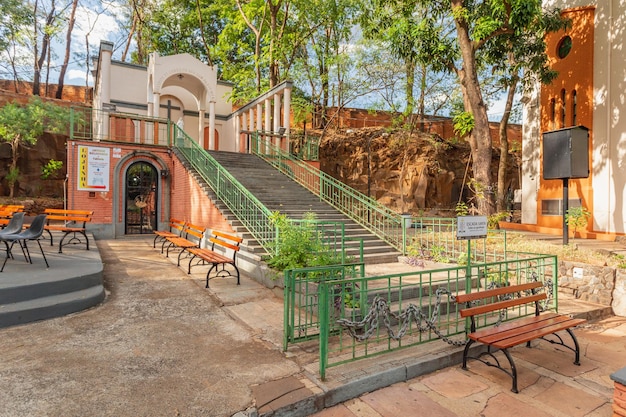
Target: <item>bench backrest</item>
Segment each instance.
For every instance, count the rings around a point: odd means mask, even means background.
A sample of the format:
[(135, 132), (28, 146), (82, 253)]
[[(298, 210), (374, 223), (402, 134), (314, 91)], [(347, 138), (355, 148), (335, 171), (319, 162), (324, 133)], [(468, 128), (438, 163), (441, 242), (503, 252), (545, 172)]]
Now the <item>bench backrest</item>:
[(221, 246), (235, 251), (236, 252), (240, 249), (239, 244), (243, 242), (243, 238), (226, 233), (215, 230), (210, 234), (214, 235), (209, 239), (211, 241), (212, 249), (215, 249), (215, 245)]
[(186, 221), (180, 220), (174, 218), (170, 218), (169, 223), (170, 232), (174, 232), (179, 234), (177, 235), (182, 235), (184, 230), (187, 223)]
[(206, 230), (204, 227), (187, 222), (184, 226), (184, 231), (183, 229), (182, 235), (185, 239), (196, 242), (199, 244), (201, 243), (204, 236)]
[(45, 209), (43, 214), (47, 214), (47, 222), (48, 226), (51, 222), (58, 221), (76, 223), (82, 223), (84, 228), (85, 223), (90, 222), (93, 215), (93, 211), (85, 210), (76, 210), (54, 209)]
[(233, 259), (235, 258), (236, 254), (240, 249), (240, 244), (243, 240), (243, 238), (218, 231), (212, 231), (212, 237), (209, 239), (212, 245), (210, 249), (215, 250), (216, 245), (229, 249), (233, 251)]
[(9, 217), (14, 213), (19, 212), (23, 212), (24, 210), (24, 206), (22, 205), (0, 205), (0, 217)]
[[(465, 307), (458, 310), (461, 317), (465, 318), (470, 317), (472, 321), (472, 331), (475, 331), (475, 323), (474, 316), (489, 313), (505, 310), (509, 308), (526, 304), (534, 303), (535, 311), (535, 315), (539, 315), (540, 311), (539, 301), (546, 299), (548, 295), (544, 292), (537, 294), (536, 290), (544, 286), (542, 282), (531, 282), (523, 284), (506, 286), (493, 289), (464, 294), (460, 294), (455, 297), (456, 303)], [(481, 304), (472, 307), (472, 302), (481, 301)]]

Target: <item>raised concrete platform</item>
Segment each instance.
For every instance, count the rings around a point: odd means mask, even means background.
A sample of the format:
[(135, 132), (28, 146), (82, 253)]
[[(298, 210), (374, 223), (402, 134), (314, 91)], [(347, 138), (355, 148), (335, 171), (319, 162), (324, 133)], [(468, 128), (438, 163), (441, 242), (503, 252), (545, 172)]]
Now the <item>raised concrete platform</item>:
[[(0, 328), (61, 316), (80, 311), (96, 305), (103, 301), (105, 297), (103, 282), (103, 266), (99, 252), (95, 246), (89, 251), (79, 247), (65, 246), (64, 253), (58, 254), (58, 246), (50, 246), (49, 242), (41, 241), (42, 247), (48, 261), (49, 268), (45, 263), (41, 253), (35, 242), (30, 242), (29, 247), (32, 258), (32, 264), (27, 263), (18, 247), (13, 248), (14, 259), (9, 259), (0, 275)], [(93, 237), (89, 237), (93, 243)]]

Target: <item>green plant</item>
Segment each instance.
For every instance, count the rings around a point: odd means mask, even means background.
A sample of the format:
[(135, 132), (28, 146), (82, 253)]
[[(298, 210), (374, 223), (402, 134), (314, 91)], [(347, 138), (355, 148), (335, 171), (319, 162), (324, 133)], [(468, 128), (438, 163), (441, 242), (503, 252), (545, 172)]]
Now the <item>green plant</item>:
[(57, 160), (51, 159), (46, 165), (42, 166), (42, 171), (41, 178), (43, 179), (47, 179), (55, 175), (63, 166), (63, 162)]
[(461, 253), (460, 253), (457, 259), (457, 264), (461, 266), (467, 265), (468, 261), (468, 259), (474, 260), (474, 257), (468, 257), (468, 254), (465, 252)]
[(273, 212), (269, 220), (277, 227), (278, 236), (272, 247), (274, 253), (267, 263), (271, 268), (281, 271), (289, 269), (337, 264), (341, 263), (341, 254), (325, 243), (322, 234), (316, 227), (317, 216), (313, 212), (306, 213), (302, 221), (298, 223), (278, 212)]
[(467, 216), (469, 213), (469, 206), (464, 202), (461, 201), (456, 204), (455, 211), (457, 216)]
[(445, 247), (437, 245), (433, 245), (430, 249), (431, 256), (433, 260), (434, 261), (440, 263), (449, 263), (450, 261), (449, 257), (447, 256)]
[(568, 209), (565, 216), (565, 219), (568, 226), (573, 228), (572, 238), (576, 236), (576, 231), (583, 228), (587, 226), (588, 218), (592, 215), (584, 206), (580, 206), (578, 207), (573, 207)]
[(19, 168), (15, 167), (15, 168), (11, 167), (8, 172), (5, 178), (8, 183), (10, 188), (13, 188), (15, 184), (18, 180), (20, 176)]
[(500, 212), (492, 214), (488, 218), (488, 229), (498, 229), (498, 225), (500, 221), (504, 220), (510, 216), (510, 213), (506, 212)]

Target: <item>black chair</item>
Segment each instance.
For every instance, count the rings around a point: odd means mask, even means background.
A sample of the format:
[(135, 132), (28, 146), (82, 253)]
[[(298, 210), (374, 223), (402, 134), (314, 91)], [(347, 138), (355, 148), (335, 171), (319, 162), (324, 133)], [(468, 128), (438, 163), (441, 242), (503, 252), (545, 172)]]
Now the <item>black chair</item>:
[(32, 259), (27, 244), (28, 240), (35, 240), (39, 246), (43, 257), (47, 267), (49, 267), (45, 254), (39, 240), (43, 233), (47, 215), (45, 214), (40, 214), (34, 218), (29, 228), (18, 233), (4, 235), (0, 236), (0, 240), (5, 242), (7, 249), (7, 255), (0, 271), (2, 273), (7, 261), (11, 255), (11, 251), (15, 243), (18, 242), (28, 262), (32, 264)]
[(19, 233), (22, 231), (24, 220), (25, 212), (14, 212), (7, 226), (0, 230), (0, 237), (2, 236)]

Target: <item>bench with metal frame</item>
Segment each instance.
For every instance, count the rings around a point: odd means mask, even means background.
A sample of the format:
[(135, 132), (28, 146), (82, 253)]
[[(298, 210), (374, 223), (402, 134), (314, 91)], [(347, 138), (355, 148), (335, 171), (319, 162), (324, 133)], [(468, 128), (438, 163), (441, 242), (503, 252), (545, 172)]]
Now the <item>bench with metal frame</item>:
[[(469, 340), (464, 349), (462, 369), (467, 369), (467, 359), (475, 359), (487, 365), (500, 369), (512, 378), (512, 392), (518, 393), (517, 382), (517, 370), (509, 349), (518, 345), (526, 343), (526, 347), (531, 347), (531, 341), (540, 339), (563, 346), (575, 353), (574, 364), (580, 365), (580, 348), (572, 329), (577, 326), (586, 322), (586, 319), (578, 319), (555, 313), (541, 313), (540, 301), (547, 299), (546, 292), (537, 293), (538, 289), (544, 285), (540, 282), (531, 282), (523, 284), (506, 286), (488, 290), (465, 294), (460, 294), (455, 297), (455, 302), (464, 307), (458, 310), (461, 317), (471, 319), (470, 332), (467, 336)], [(534, 302), (534, 315), (516, 318), (496, 326), (477, 330), (476, 326), (477, 316), (481, 316), (505, 312), (510, 308), (527, 305)], [(476, 356), (469, 356), (470, 346), (474, 343), (480, 343), (486, 346), (486, 351), (482, 351)], [(499, 349), (506, 357), (510, 365), (510, 370), (502, 367), (494, 354)], [(567, 331), (573, 342), (573, 347), (565, 343), (556, 332)], [(495, 363), (483, 358), (489, 356)], [(474, 305), (482, 300), (483, 304)], [(552, 336), (546, 340), (545, 336)]]
[(180, 237), (185, 229), (186, 221), (179, 220), (174, 218), (170, 218), (169, 223), (168, 230), (156, 231), (154, 232), (155, 236), (153, 244), (153, 248), (157, 248), (156, 247), (157, 242), (161, 242), (161, 252), (163, 252), (165, 243), (167, 242), (166, 238)]
[(200, 247), (206, 231), (204, 227), (190, 223), (186, 223), (184, 228), (180, 236), (166, 237), (164, 242), (166, 257), (169, 257), (170, 251), (179, 249), (177, 264), (180, 267), (180, 261), (183, 254), (188, 253), (189, 249)]
[[(218, 231), (213, 231), (212, 236), (209, 240), (211, 243), (211, 248), (204, 248), (194, 247), (187, 250), (191, 255), (188, 267), (188, 274), (190, 274), (192, 266), (212, 264), (206, 276), (206, 288), (209, 288), (209, 280), (212, 278), (233, 276), (237, 278), (237, 285), (240, 285), (240, 275), (239, 270), (236, 265), (236, 256), (240, 248), (240, 244), (243, 240), (243, 238), (222, 232)], [(232, 256), (230, 257), (216, 251), (217, 247), (225, 252), (232, 252)], [(225, 267), (230, 264), (234, 270), (235, 275)], [(215, 270), (215, 276), (211, 277), (211, 273)], [(197, 263), (191, 265), (195, 259)]]
[[(47, 222), (44, 229), (48, 234), (50, 238), (50, 245), (54, 246), (52, 231), (58, 231), (64, 234), (59, 242), (59, 253), (62, 253), (62, 247), (71, 244), (86, 244), (86, 250), (89, 250), (89, 240), (86, 233), (86, 223), (91, 222), (93, 211), (83, 210), (53, 209), (49, 208), (44, 211), (47, 216)], [(67, 241), (65, 238), (71, 235)], [(81, 239), (78, 235), (82, 235)]]

